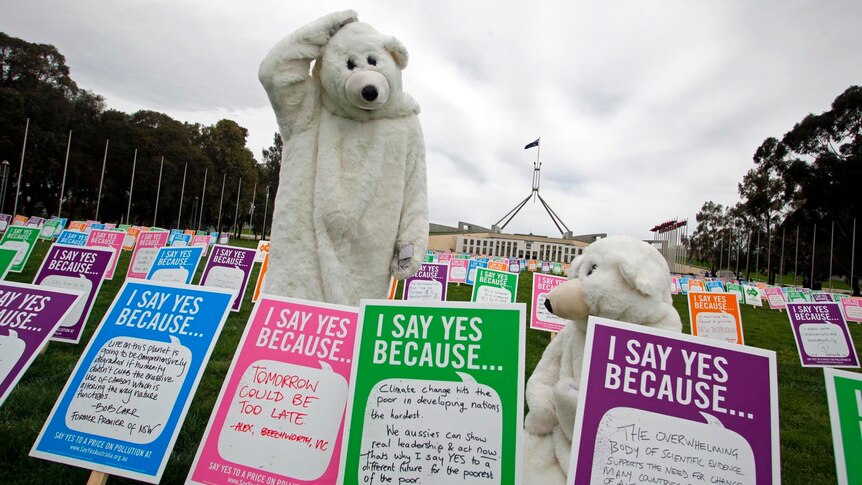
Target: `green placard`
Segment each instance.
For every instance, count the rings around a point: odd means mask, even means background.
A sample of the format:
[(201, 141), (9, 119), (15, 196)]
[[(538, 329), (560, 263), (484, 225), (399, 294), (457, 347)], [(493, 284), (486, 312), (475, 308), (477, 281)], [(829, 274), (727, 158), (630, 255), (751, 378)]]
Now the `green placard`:
[(744, 301), (743, 285), (734, 283), (726, 283), (726, 291), (732, 293), (736, 293), (738, 301)]
[(0, 279), (5, 280), (6, 277), (12, 265), (13, 260), (17, 253), (15, 249), (0, 247)]
[(12, 249), (17, 252), (11, 266), (10, 271), (15, 272), (21, 272), (30, 256), (41, 231), (39, 227), (9, 226), (0, 241), (0, 247), (4, 247)]
[(518, 280), (518, 274), (511, 273), (485, 268), (477, 268), (476, 276), (472, 294), (471, 301), (476, 302), (499, 303), (514, 303), (516, 296)]
[(798, 290), (789, 289), (787, 292), (787, 303), (802, 302), (809, 302), (810, 300), (807, 295), (804, 291)]
[(347, 414), (347, 440), (342, 452), (342, 483), (420, 483), (424, 485), (441, 485), (454, 483), (513, 484), (520, 482), (518, 462), (523, 424), (525, 327), (525, 304), (480, 304), (461, 302), (422, 303), (376, 300), (362, 300), (360, 308), (359, 337), (351, 379), (351, 391)]
[(39, 239), (46, 240), (50, 240), (56, 237), (62, 229), (62, 223), (60, 220), (52, 219), (46, 221), (39, 234)]
[(856, 484), (862, 483), (862, 462), (859, 458), (862, 454), (862, 374), (838, 370), (831, 368), (824, 368), (826, 387), (836, 464), (836, 468), (839, 485)]
[(552, 273), (556, 275), (561, 275), (563, 272), (563, 267), (561, 263), (559, 262), (554, 262), (552, 266)]

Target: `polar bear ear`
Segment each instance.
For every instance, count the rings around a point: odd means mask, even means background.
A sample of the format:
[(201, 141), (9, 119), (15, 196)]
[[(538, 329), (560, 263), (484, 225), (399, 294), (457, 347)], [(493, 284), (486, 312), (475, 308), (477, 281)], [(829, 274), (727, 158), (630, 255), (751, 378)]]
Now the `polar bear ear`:
[(619, 264), (619, 269), (624, 279), (630, 286), (646, 296), (663, 298), (665, 292), (669, 293), (669, 280), (665, 282), (669, 277), (669, 271), (665, 262), (661, 257), (657, 258), (639, 251), (634, 251), (625, 254)]
[(384, 44), (385, 51), (388, 51), (395, 61), (399, 68), (403, 70), (407, 67), (409, 56), (405, 46), (395, 37), (388, 37)]

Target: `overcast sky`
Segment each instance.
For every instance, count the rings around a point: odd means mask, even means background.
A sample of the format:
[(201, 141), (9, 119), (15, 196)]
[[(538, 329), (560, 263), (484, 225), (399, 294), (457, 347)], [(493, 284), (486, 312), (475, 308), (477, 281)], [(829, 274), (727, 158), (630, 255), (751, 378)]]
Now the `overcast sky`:
[[(695, 214), (707, 199), (730, 206), (738, 200), (737, 184), (753, 165), (752, 154), (766, 137), (783, 135), (807, 114), (826, 111), (834, 98), (851, 85), (862, 83), (862, 2), (855, 0), (694, 1), (642, 0), (556, 2), (495, 1), (159, 0), (0, 0), (0, 31), (27, 41), (52, 44), (64, 55), (77, 85), (106, 97), (108, 107), (131, 113), (140, 109), (160, 111), (180, 120), (210, 124), (227, 117), (249, 129), (249, 147), (258, 159), (278, 128), (257, 74), (259, 63), (273, 44), (298, 27), (330, 11), (351, 8), (380, 32), (398, 37), (410, 51), (410, 64), (404, 72), (404, 87), (421, 105), (420, 119), (425, 135), (430, 221), (454, 226), (460, 219), (489, 227), (530, 193), (533, 163), (539, 153), (542, 169), (541, 195), (576, 235), (602, 232), (648, 238), (651, 226), (672, 218), (689, 219), (693, 231)], [(560, 235), (539, 203), (529, 202), (505, 232)], [(541, 151), (522, 147), (541, 136)]]

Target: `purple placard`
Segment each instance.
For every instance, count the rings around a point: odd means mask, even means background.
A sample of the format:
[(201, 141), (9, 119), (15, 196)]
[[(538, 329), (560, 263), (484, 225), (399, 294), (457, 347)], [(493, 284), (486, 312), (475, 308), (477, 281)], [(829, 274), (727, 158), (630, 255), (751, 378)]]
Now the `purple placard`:
[(834, 301), (830, 293), (818, 292), (814, 292), (816, 293), (811, 293), (811, 297), (813, 302), (832, 302)]
[(9, 393), (32, 362), (73, 306), (79, 295), (67, 290), (49, 289), (27, 284), (0, 281), (0, 312), (4, 315), (0, 319), (0, 405), (2, 405)]
[(208, 286), (220, 288), (226, 288), (234, 291), (235, 297), (230, 311), (238, 312), (241, 306), (250, 273), (253, 266), (256, 249), (249, 249), (220, 245), (214, 245), (200, 282), (200, 286)]
[(838, 303), (787, 303), (787, 312), (797, 345), (801, 361), (802, 367), (859, 367), (859, 363), (853, 342), (849, 334), (846, 322), (841, 311)]
[(12, 216), (8, 214), (0, 214), (0, 233), (5, 232), (6, 228), (10, 225), (12, 220)]
[(446, 301), (447, 288), (448, 282), (448, 264), (434, 263), (422, 263), (420, 269), (413, 275), (405, 280), (403, 295), (403, 300), (420, 301)]
[(569, 471), (569, 484), (618, 483), (613, 477), (627, 477), (626, 483), (780, 483), (776, 352), (674, 333), (590, 316), (588, 324), (581, 382), (573, 382), (578, 405), (573, 436), (580, 437), (574, 441)]
[(51, 340), (74, 343), (79, 342), (95, 299), (99, 292), (114, 253), (109, 249), (100, 247), (70, 246), (52, 244), (32, 283), (41, 287), (58, 288), (82, 292), (83, 296), (71, 310), (54, 333)]

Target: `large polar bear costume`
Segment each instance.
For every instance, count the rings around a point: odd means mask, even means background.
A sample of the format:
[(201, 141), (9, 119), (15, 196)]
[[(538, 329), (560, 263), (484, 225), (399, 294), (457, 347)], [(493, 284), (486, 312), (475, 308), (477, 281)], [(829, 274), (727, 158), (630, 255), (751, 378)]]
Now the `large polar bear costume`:
[(644, 242), (627, 236), (612, 236), (593, 243), (573, 263), (569, 271), (569, 280), (552, 290), (547, 296), (546, 305), (551, 312), (571, 321), (549, 344), (527, 383), (526, 396), (529, 412), (525, 420), (524, 483), (528, 485), (561, 485), (566, 483), (570, 454), (578, 451), (572, 448), (572, 436), (577, 407), (588, 316), (593, 315), (673, 331), (682, 331), (680, 316), (673, 306), (670, 293), (670, 277), (667, 263), (656, 249)]
[(428, 225), (424, 141), (418, 117), (419, 107), (401, 88), (401, 71), (407, 64), (407, 51), (397, 39), (383, 35), (357, 20), (355, 11), (332, 13), (300, 28), (276, 44), (262, 62), (258, 75), (269, 97), (284, 142), (279, 189), (275, 200), (270, 260), (265, 292), (339, 304), (358, 305), (360, 298), (386, 298), (391, 275), (403, 280), (418, 269), (427, 246)]

